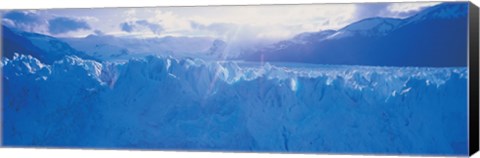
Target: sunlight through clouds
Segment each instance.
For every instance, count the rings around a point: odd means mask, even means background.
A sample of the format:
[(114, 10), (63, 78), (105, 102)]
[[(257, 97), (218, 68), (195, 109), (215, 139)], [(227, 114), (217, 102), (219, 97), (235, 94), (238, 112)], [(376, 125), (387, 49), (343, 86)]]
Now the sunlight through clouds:
[[(233, 45), (237, 44), (266, 43), (290, 38), (300, 33), (307, 32), (315, 32), (332, 29), (339, 29), (349, 24), (364, 18), (379, 16), (386, 17), (401, 17), (418, 11), (423, 8), (438, 3), (395, 3), (387, 5), (372, 3), (368, 4), (324, 4), (302, 5), (268, 5), (234, 6), (170, 7), (122, 8), (50, 10), (28, 11), (17, 13), (12, 12), (10, 16), (21, 16), (27, 18), (35, 18), (26, 30), (47, 34), (58, 37), (85, 37), (99, 31), (106, 35), (135, 37), (142, 38), (173, 36), (192, 37), (209, 37), (222, 39)], [(87, 22), (83, 25), (96, 29), (72, 29), (59, 32), (49, 32), (48, 21), (60, 16), (75, 17), (78, 22)], [(23, 25), (24, 21), (14, 21), (6, 15), (2, 20), (6, 25)], [(376, 9), (367, 9), (372, 7), (376, 5)]]
[[(146, 20), (151, 23), (161, 26), (165, 29), (160, 36), (205, 36), (226, 39), (231, 39), (235, 41), (255, 40), (268, 41), (284, 39), (289, 38), (301, 32), (312, 32), (330, 29), (338, 29), (358, 19), (354, 15), (357, 7), (353, 4), (324, 4), (322, 5), (279, 5), (275, 6), (271, 5), (259, 6), (232, 6), (190, 7), (174, 7), (152, 8), (137, 8), (126, 10), (123, 14), (126, 21), (134, 21), (142, 19)], [(240, 33), (233, 38), (228, 36), (234, 36), (234, 30), (241, 27)], [(143, 30), (142, 36), (154, 33)], [(139, 33), (132, 29), (128, 35)], [(120, 34), (127, 35), (125, 33)]]
[(394, 3), (388, 6), (388, 10), (393, 13), (396, 15), (394, 16), (403, 17), (408, 16), (404, 14), (406, 14), (419, 11), (421, 9), (435, 5), (440, 4), (440, 2), (424, 2), (420, 3)]

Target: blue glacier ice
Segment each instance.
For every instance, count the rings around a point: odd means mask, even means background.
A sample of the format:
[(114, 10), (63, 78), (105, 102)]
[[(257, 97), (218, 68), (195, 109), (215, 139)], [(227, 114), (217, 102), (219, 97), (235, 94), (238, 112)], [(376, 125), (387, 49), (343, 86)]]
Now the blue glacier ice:
[(468, 71), (466, 67), (433, 68), (429, 67), (396, 67), (299, 64), (271, 62), (264, 63), (233, 61), (211, 61), (194, 58), (185, 58), (150, 56), (115, 62), (86, 59), (73, 55), (67, 55), (50, 63), (46, 63), (30, 55), (14, 53), (11, 58), (2, 58), (3, 84), (3, 144), (7, 146), (105, 148), (180, 150), (235, 151), (317, 153), (359, 153), (425, 155), (466, 155), (468, 150), (467, 125), (467, 85)]
[(94, 34), (84, 37), (54, 37), (5, 24), (1, 28), (2, 55), (1, 60), (2, 145), (14, 147), (35, 147), (178, 150), (217, 151), (365, 154), (424, 155), (466, 156), (468, 152), (468, 112), (467, 94), (468, 90), (467, 43), (468, 2), (447, 2), (424, 9), (409, 17), (403, 18), (372, 17), (355, 22), (337, 30), (327, 30), (300, 33), (292, 38), (270, 44), (253, 45), (247, 49), (233, 47), (231, 41), (213, 37), (168, 36), (155, 38), (137, 38), (99, 34)]

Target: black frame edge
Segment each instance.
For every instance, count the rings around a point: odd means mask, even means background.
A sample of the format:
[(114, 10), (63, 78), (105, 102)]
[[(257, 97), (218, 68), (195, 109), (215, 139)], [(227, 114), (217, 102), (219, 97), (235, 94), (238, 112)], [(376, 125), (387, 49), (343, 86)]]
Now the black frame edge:
[(470, 1), (469, 8), (469, 33), (468, 37), (469, 45), (469, 81), (469, 154), (470, 156), (476, 153), (479, 149), (479, 119), (480, 121), (479, 114), (479, 65), (479, 8), (474, 4)]

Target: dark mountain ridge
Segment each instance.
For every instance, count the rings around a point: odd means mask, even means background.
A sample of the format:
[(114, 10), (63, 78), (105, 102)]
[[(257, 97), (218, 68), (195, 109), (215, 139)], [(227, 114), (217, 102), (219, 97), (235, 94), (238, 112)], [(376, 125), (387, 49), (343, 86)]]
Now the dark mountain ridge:
[(359, 65), (382, 66), (414, 66), (437, 67), (445, 67), (466, 66), (467, 62), (467, 21), (468, 3), (462, 3), (455, 2), (451, 3), (443, 3), (426, 9), (406, 19), (384, 18), (378, 17), (361, 20), (336, 31), (329, 30), (312, 33), (301, 34), (289, 40), (280, 42), (251, 54), (246, 54), (240, 58), (249, 61), (261, 61), (295, 62), (323, 64)]
[(40, 34), (21, 31), (14, 28), (7, 27), (2, 25), (2, 57), (12, 58), (16, 52), (17, 53), (27, 55), (34, 57), (45, 63), (50, 64), (57, 60), (61, 59), (68, 55), (74, 55), (85, 59), (89, 59), (96, 60), (96, 59), (92, 57), (87, 55), (83, 52), (76, 50), (66, 43), (56, 38), (49, 36)]

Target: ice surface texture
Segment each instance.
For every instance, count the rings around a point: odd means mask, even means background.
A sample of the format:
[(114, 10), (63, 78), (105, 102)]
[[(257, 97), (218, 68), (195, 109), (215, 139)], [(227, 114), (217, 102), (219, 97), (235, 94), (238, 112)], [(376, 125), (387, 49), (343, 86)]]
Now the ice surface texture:
[(99, 62), (68, 55), (49, 64), (43, 63), (29, 55), (13, 54), (11, 58), (3, 58), (1, 64), (3, 72), (3, 143), (7, 146), (103, 148), (114, 148), (170, 150), (245, 151), (268, 152), (336, 153), (458, 155), (467, 155), (467, 67), (438, 68), (301, 65), (281, 63), (268, 63), (262, 64), (235, 62), (208, 62), (197, 59), (180, 59), (150, 56), (143, 58), (132, 59), (124, 63)]

